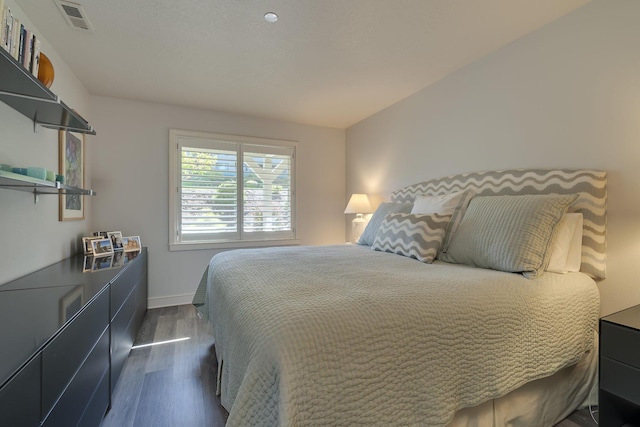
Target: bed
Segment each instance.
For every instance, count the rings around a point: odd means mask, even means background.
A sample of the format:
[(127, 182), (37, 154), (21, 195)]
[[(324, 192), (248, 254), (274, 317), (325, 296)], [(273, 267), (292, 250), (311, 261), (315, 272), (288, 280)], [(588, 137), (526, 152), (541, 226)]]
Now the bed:
[[(606, 173), (592, 170), (512, 170), (459, 175), (412, 185), (394, 192), (387, 207), (439, 203), (457, 193), (447, 212), (385, 213), (377, 230), (370, 230), (371, 244), (288, 248), (245, 249), (220, 253), (212, 258), (193, 302), (213, 326), (218, 367), (218, 394), (229, 415), (228, 426), (369, 425), (471, 426), (518, 425), (552, 425), (592, 399), (597, 376), (596, 333), (600, 302), (595, 280), (605, 276)], [(548, 271), (555, 241), (567, 212), (581, 215), (578, 271), (558, 273)], [(523, 250), (520, 229), (536, 229)], [(538, 211), (533, 222), (526, 212)], [(540, 259), (532, 261), (531, 254), (537, 251)], [(501, 221), (500, 212), (511, 215)]]

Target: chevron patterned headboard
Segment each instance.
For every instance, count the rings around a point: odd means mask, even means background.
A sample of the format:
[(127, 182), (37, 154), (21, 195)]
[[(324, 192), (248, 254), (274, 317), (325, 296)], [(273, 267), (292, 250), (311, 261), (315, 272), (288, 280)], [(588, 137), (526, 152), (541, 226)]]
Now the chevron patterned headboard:
[(561, 194), (579, 194), (578, 198), (569, 208), (569, 212), (578, 212), (583, 214), (584, 221), (581, 271), (596, 279), (604, 279), (606, 274), (606, 224), (607, 176), (605, 171), (591, 170), (571, 170), (517, 169), (464, 174), (430, 180), (394, 191), (391, 196), (391, 200), (397, 202), (413, 202), (416, 196), (421, 194), (432, 195), (440, 195), (462, 190), (471, 190), (477, 195)]

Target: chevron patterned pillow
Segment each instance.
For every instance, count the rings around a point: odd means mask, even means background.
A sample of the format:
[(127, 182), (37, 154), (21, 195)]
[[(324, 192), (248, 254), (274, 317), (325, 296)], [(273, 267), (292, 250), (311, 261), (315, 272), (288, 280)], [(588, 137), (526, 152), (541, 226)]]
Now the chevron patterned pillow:
[(379, 205), (367, 224), (367, 225), (357, 244), (370, 246), (372, 245), (380, 226), (388, 214), (393, 213), (410, 213), (414, 204), (410, 203), (404, 203), (384, 202)]
[(442, 244), (451, 215), (391, 213), (386, 216), (379, 228), (371, 249), (380, 251), (389, 252), (413, 258), (426, 263), (432, 263)]

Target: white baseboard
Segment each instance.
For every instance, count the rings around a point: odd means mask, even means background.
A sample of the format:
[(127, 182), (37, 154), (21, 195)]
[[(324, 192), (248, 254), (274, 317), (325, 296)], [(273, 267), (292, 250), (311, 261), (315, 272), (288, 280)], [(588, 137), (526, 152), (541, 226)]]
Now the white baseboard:
[(148, 298), (148, 307), (149, 309), (180, 305), (191, 304), (193, 300), (194, 294), (193, 293), (189, 294), (176, 295), (163, 297)]

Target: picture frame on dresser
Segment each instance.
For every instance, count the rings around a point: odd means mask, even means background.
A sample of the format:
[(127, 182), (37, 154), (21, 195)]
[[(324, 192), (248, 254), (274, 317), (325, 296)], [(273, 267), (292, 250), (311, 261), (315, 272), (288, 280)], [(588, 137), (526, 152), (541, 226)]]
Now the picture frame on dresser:
[(122, 251), (123, 249), (123, 240), (122, 233), (119, 231), (109, 231), (111, 232), (107, 232), (107, 238), (111, 239), (113, 250), (116, 251)]
[(141, 244), (140, 237), (138, 236), (126, 236), (124, 237), (123, 238), (123, 247), (125, 252), (138, 251), (141, 249)]
[(112, 254), (114, 252), (111, 239), (105, 238), (99, 239), (91, 240), (92, 250), (94, 257), (99, 257)]
[(86, 237), (82, 237), (83, 248), (86, 255), (93, 255), (93, 250), (91, 242), (93, 240), (101, 240), (105, 238), (101, 236), (98, 237), (94, 236), (88, 236)]
[[(85, 143), (84, 134), (61, 130), (59, 133), (59, 174), (63, 176), (65, 185), (78, 188), (84, 188), (85, 174)], [(80, 194), (69, 194), (62, 192), (59, 197), (59, 221), (84, 220), (84, 197)]]

